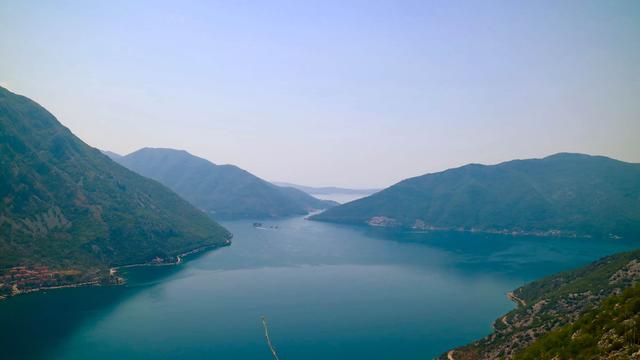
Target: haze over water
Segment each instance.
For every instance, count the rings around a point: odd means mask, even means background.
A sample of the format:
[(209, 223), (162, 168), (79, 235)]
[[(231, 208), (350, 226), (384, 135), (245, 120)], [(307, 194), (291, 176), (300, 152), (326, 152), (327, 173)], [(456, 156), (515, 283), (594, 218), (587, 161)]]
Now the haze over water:
[(141, 268), (128, 272), (129, 284), (119, 287), (69, 289), (9, 298), (0, 309), (0, 323), (16, 325), (0, 329), (0, 344), (8, 356), (50, 359), (174, 359), (272, 359), (264, 337), (260, 316), (268, 316), (272, 340), (282, 359), (427, 359), (489, 333), (492, 321), (513, 307), (504, 294), (527, 281), (562, 270), (575, 267), (608, 254), (633, 248), (638, 243), (604, 240), (515, 237), (458, 233), (414, 233), (335, 225), (294, 218), (278, 221), (262, 221), (266, 226), (277, 225), (277, 230), (254, 228), (251, 221), (223, 222), (235, 235), (232, 246), (203, 254), (177, 267)]

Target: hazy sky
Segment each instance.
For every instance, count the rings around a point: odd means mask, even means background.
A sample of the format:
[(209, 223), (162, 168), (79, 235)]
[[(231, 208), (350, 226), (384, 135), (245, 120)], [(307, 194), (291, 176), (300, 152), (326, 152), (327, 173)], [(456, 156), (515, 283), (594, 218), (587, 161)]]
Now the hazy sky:
[(398, 180), (471, 162), (494, 163), (515, 158), (539, 157), (562, 151), (600, 154), (640, 163), (640, 1), (423, 1), (148, 1), (0, 1), (0, 84), (40, 102), (89, 145), (125, 154), (144, 146), (181, 148), (217, 163), (233, 163), (267, 179), (305, 184), (374, 187), (390, 185)]

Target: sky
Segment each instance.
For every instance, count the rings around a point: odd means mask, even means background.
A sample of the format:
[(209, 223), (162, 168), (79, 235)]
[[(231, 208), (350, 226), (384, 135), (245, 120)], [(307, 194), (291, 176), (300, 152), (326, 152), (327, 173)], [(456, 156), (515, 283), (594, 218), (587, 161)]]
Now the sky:
[(565, 151), (604, 155), (630, 162), (640, 162), (640, 1), (632, 1), (265, 1), (0, 1), (0, 85), (39, 102), (89, 145), (123, 154), (145, 147), (181, 148), (218, 164), (233, 163), (263, 178), (313, 186), (385, 187), (403, 179), (470, 163), (491, 164), (517, 158), (535, 158)]

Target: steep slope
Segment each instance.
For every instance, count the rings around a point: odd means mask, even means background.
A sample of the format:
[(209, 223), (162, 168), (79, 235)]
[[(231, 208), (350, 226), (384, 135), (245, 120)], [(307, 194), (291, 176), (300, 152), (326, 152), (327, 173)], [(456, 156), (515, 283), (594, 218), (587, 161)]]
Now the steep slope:
[[(546, 337), (549, 333), (575, 322), (587, 311), (599, 306), (607, 298), (620, 293), (640, 281), (640, 250), (608, 256), (582, 268), (556, 274), (533, 282), (515, 290), (510, 296), (519, 306), (494, 322), (494, 333), (480, 340), (442, 355), (440, 359), (470, 360), (512, 358), (526, 349), (537, 340)], [(608, 319), (602, 318), (603, 323), (614, 320), (615, 315), (609, 314)], [(526, 353), (538, 353), (539, 345), (535, 345), (534, 351)], [(547, 358), (527, 356), (521, 358)], [(587, 356), (571, 358), (593, 358)]]
[(0, 270), (22, 265), (29, 268), (74, 269), (67, 274), (81, 274), (103, 270), (110, 266), (144, 262), (157, 258), (169, 258), (199, 247), (228, 244), (229, 233), (203, 213), (159, 183), (136, 174), (114, 162), (98, 150), (85, 144), (57, 121), (54, 116), (33, 101), (0, 87)]
[(320, 200), (296, 189), (275, 186), (233, 165), (216, 165), (204, 159), (192, 155), (185, 151), (170, 149), (145, 148), (118, 159), (121, 164), (142, 175), (157, 180), (170, 188), (197, 207), (217, 218), (223, 219), (236, 218), (265, 218), (307, 214), (312, 210), (326, 208), (335, 204), (333, 202)]
[(315, 220), (383, 226), (395, 226), (422, 229), (437, 229), (500, 232), (523, 232), (542, 235), (611, 236), (630, 236), (640, 234), (640, 164), (627, 163), (600, 156), (561, 153), (541, 159), (517, 160), (490, 166), (472, 164), (438, 173), (429, 174), (405, 180), (371, 196), (336, 207), (311, 218)]
[(575, 322), (553, 331), (545, 335), (514, 357), (519, 360), (570, 359), (636, 359), (640, 357), (640, 284), (626, 290), (621, 294), (615, 295), (607, 299), (599, 306), (583, 315)]

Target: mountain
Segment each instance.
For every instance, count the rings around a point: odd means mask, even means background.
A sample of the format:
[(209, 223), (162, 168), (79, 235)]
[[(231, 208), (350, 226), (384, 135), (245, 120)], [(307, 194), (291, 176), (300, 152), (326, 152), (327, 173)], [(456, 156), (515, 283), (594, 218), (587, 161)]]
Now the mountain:
[(232, 165), (217, 165), (181, 150), (154, 148), (144, 148), (116, 160), (126, 167), (142, 175), (158, 181), (173, 190), (194, 205), (218, 219), (245, 218), (269, 218), (307, 214), (313, 210), (322, 209), (335, 205), (334, 202), (317, 199), (299, 190), (288, 187), (279, 187), (257, 177), (244, 170)]
[(336, 187), (329, 186), (325, 187), (313, 187), (301, 185), (294, 184), (285, 182), (272, 182), (276, 185), (280, 186), (291, 187), (307, 193), (313, 195), (345, 194), (362, 195), (367, 196), (376, 193), (382, 189), (356, 189)]
[(106, 155), (114, 161), (119, 159), (123, 156), (116, 153), (109, 151), (105, 150), (101, 150), (101, 152), (105, 155)]
[[(578, 320), (578, 324), (585, 324), (580, 319), (587, 312), (602, 305), (608, 307), (611, 301), (616, 301), (615, 296), (631, 288), (640, 281), (640, 249), (606, 257), (581, 268), (560, 273), (532, 282), (510, 293), (509, 297), (517, 303), (517, 308), (498, 319), (493, 324), (494, 332), (488, 336), (465, 346), (453, 350), (440, 356), (440, 359), (470, 360), (483, 359), (514, 358), (541, 359), (554, 357), (526, 355), (532, 353), (539, 355), (538, 350), (556, 347), (560, 348), (571, 343), (554, 343), (554, 346), (546, 346), (554, 342), (547, 339), (559, 336), (553, 332), (573, 325)], [(598, 319), (603, 323), (611, 323), (615, 318), (615, 314), (595, 310), (603, 315)], [(563, 359), (591, 359), (600, 357), (590, 357), (585, 352), (583, 356), (559, 357)], [(634, 304), (640, 304), (640, 299), (636, 295)], [(539, 340), (543, 342), (544, 346), (536, 345)], [(565, 337), (566, 330), (559, 330)], [(596, 337), (589, 339), (585, 338), (580, 339), (591, 341)], [(636, 307), (633, 311), (638, 312), (640, 307)], [(629, 290), (636, 294), (639, 290)]]
[[(0, 87), (0, 276), (0, 286), (38, 287), (37, 279), (60, 277), (61, 281), (81, 280), (90, 274), (106, 271), (109, 267), (165, 259), (202, 247), (228, 244), (231, 234), (207, 216), (161, 184), (141, 176), (117, 164), (98, 150), (88, 146), (58, 122), (53, 115), (33, 101)], [(18, 265), (25, 268), (10, 270)]]
[(598, 236), (631, 236), (640, 234), (640, 164), (628, 163), (600, 156), (562, 153), (540, 159), (516, 160), (490, 166), (473, 164), (441, 172), (408, 179), (368, 197), (339, 206), (312, 217), (313, 220), (380, 226), (392, 226), (428, 230), (455, 230), (509, 233), (525, 233), (541, 235)]

